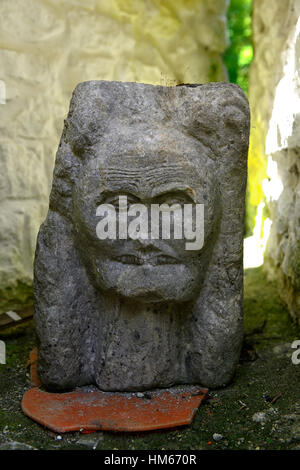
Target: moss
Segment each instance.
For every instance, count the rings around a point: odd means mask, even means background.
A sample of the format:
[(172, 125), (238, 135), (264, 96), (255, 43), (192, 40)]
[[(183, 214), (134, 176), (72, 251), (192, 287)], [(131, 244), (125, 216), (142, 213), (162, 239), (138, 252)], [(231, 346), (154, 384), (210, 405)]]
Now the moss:
[(273, 342), (284, 341), (291, 341), (296, 338), (299, 333), (298, 327), (291, 319), (285, 304), (279, 297), (277, 283), (268, 281), (262, 267), (252, 269), (245, 270), (245, 290), (244, 313), (244, 324), (246, 336), (252, 336), (255, 340), (256, 347), (262, 347), (266, 341), (270, 346)]
[(291, 255), (290, 264), (292, 272), (292, 281), (293, 287), (295, 291), (300, 291), (300, 241), (296, 241), (293, 246), (293, 248), (291, 251)]
[(21, 308), (25, 308), (33, 305), (33, 290), (32, 283), (26, 283), (21, 281), (17, 281), (15, 285), (10, 285), (12, 286), (0, 290), (0, 314), (7, 311), (12, 310), (18, 310)]

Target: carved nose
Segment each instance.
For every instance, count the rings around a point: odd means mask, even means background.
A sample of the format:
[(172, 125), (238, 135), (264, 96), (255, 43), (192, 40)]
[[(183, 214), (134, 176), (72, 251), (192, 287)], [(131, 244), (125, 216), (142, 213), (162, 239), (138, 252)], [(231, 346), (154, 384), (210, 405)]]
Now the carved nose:
[(153, 240), (149, 239), (137, 239), (136, 241), (138, 250), (143, 253), (147, 253), (155, 251), (156, 252), (160, 251), (154, 244)]

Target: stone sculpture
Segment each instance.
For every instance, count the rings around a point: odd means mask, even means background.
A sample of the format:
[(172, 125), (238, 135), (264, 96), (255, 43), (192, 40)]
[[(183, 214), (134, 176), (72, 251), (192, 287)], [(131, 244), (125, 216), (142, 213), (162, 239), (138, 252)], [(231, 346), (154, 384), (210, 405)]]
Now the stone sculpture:
[[(92, 81), (79, 84), (74, 91), (56, 159), (49, 210), (38, 236), (34, 273), (35, 318), (39, 342), (38, 373), (47, 390), (66, 390), (93, 384), (105, 391), (136, 391), (167, 387), (177, 384), (198, 384), (213, 388), (225, 385), (231, 380), (238, 360), (242, 342), (243, 280), (242, 254), (243, 249), (244, 205), (247, 171), (247, 156), (249, 132), (249, 109), (246, 97), (238, 86), (226, 83), (169, 87), (130, 83)], [(156, 203), (181, 204), (192, 203), (204, 205), (204, 246), (198, 250), (185, 250), (185, 240), (141, 239), (98, 239), (96, 229), (99, 219), (96, 215), (97, 206), (104, 203), (114, 206), (118, 197), (126, 195), (129, 204), (141, 203), (147, 206)]]

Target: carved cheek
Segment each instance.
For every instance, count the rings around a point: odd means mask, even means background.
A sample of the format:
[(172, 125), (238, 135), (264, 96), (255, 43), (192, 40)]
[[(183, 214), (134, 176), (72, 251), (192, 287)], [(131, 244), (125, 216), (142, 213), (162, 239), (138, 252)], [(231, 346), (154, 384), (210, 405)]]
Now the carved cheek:
[(96, 216), (97, 202), (94, 194), (92, 193), (83, 194), (81, 188), (77, 188), (74, 193), (73, 202), (73, 214), (72, 214), (75, 226), (78, 231), (87, 233), (91, 236), (96, 238), (96, 230), (97, 220), (98, 220)]

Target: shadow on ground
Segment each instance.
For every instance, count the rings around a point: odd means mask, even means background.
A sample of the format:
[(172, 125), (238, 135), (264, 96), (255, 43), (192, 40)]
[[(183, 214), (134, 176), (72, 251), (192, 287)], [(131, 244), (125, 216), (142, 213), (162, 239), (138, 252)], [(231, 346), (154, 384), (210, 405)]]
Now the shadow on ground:
[(291, 347), (292, 342), (300, 338), (300, 331), (292, 322), (284, 305), (279, 299), (275, 283), (268, 283), (261, 267), (245, 271), (245, 338), (241, 359), (233, 383), (224, 389), (210, 392), (210, 397), (200, 408), (191, 426), (173, 430), (131, 434), (96, 433), (83, 435), (79, 432), (60, 435), (54, 434), (23, 415), (20, 405), (23, 394), (30, 388), (29, 373), (25, 366), (28, 355), (35, 345), (35, 336), (32, 322), (26, 323), (16, 328), (0, 332), (0, 339), (5, 341), (7, 349), (7, 365), (0, 365), (0, 449), (31, 446), (37, 449), (104, 449), (108, 450), (123, 449), (179, 450), (212, 449), (300, 449), (300, 366), (292, 363), (291, 356), (294, 351)]

